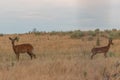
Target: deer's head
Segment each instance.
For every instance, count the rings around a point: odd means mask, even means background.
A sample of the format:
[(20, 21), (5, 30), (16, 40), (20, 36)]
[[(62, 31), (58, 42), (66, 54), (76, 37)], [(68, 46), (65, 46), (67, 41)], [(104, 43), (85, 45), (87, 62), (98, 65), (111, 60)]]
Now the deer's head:
[(11, 41), (13, 45), (15, 41), (18, 41), (18, 37), (13, 38), (9, 37), (9, 38)]
[(109, 39), (109, 44), (112, 44), (113, 45), (112, 39)]

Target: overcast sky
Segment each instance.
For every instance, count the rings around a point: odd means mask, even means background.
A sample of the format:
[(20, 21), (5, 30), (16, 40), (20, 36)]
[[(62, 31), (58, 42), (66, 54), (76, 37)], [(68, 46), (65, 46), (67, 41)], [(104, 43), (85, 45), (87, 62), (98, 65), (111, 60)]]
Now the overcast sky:
[(98, 28), (103, 29), (110, 29), (115, 28), (120, 29), (120, 0), (1, 0), (0, 3), (0, 33), (22, 33), (30, 31), (34, 28), (35, 28), (40, 31), (60, 31), (75, 30), (79, 29), (84, 30), (90, 30)]

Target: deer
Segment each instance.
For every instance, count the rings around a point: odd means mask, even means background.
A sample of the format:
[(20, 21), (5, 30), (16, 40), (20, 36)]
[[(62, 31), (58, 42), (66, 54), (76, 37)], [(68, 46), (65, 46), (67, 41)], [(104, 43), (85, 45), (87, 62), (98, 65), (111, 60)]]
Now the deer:
[(18, 41), (18, 37), (13, 38), (9, 37), (9, 40), (11, 40), (13, 50), (16, 55), (17, 60), (19, 61), (19, 57), (21, 53), (27, 53), (30, 57), (32, 61), (33, 56), (35, 59), (36, 57), (37, 56), (33, 53), (33, 49), (34, 49), (32, 45), (30, 44), (23, 44), (15, 45), (15, 41)]
[(109, 39), (108, 42), (109, 42), (107, 46), (99, 47), (92, 48), (91, 51), (92, 52), (91, 59), (93, 59), (93, 55), (94, 56), (98, 53), (104, 53), (104, 56), (106, 59), (107, 55), (108, 50), (109, 52), (110, 45), (113, 45), (112, 39)]

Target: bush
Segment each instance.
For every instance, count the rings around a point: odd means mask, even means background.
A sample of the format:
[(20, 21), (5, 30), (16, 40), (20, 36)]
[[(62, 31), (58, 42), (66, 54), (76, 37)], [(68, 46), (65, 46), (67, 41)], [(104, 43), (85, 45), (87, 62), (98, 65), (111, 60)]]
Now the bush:
[(34, 32), (33, 34), (38, 35), (44, 35), (48, 33), (44, 31), (45, 32), (41, 32), (37, 31), (38, 32)]
[(84, 33), (82, 31), (78, 30), (74, 31), (71, 35), (71, 38), (74, 38), (79, 39), (84, 36)]
[(110, 32), (109, 34), (109, 38), (113, 39), (117, 39), (120, 38), (120, 31), (116, 31), (118, 32)]
[(88, 31), (88, 35), (93, 36), (93, 37), (97, 35), (96, 34), (95, 31)]
[(108, 53), (110, 57), (115, 57), (115, 54), (112, 52), (110, 52)]
[(105, 33), (110, 34), (111, 32), (111, 30), (104, 30)]
[(100, 29), (95, 29), (95, 33), (99, 33), (100, 31)]
[(38, 32), (34, 32), (35, 35), (41, 35), (41, 32), (37, 31)]
[(56, 31), (52, 31), (51, 33), (50, 31), (50, 35), (57, 35), (57, 32)]

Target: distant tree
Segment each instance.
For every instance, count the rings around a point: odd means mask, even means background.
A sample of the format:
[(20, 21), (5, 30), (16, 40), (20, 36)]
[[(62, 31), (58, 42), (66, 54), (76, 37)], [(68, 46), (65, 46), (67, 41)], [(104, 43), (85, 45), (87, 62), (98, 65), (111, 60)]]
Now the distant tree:
[(35, 28), (33, 28), (32, 32), (35, 33), (37, 32), (37, 29)]
[(111, 31), (107, 29), (105, 30), (103, 31), (107, 33), (108, 33), (112, 32)]
[(114, 32), (118, 30), (114, 28), (111, 30), (114, 31)]
[(100, 29), (96, 28), (98, 29), (95, 29), (95, 32), (98, 33), (100, 32)]

